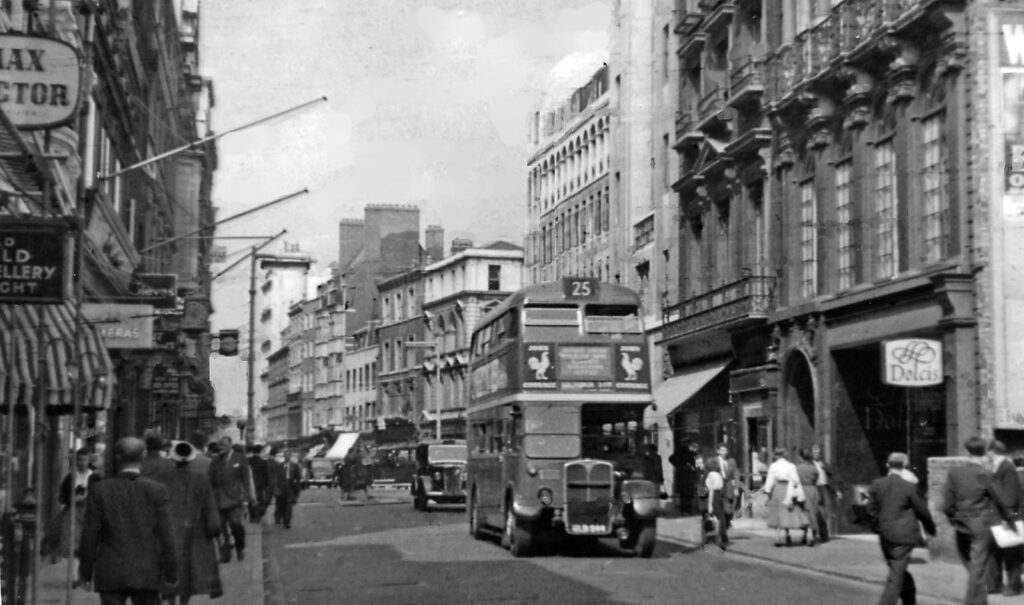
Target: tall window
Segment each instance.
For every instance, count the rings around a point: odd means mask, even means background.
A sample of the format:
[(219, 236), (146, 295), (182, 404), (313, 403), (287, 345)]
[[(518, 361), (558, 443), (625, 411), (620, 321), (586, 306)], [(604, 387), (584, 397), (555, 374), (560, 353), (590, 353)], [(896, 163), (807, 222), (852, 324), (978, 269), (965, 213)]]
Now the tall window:
[(800, 242), (801, 264), (801, 281), (800, 293), (803, 298), (812, 298), (817, 295), (817, 222), (816, 199), (813, 179), (803, 182), (800, 187), (801, 233)]
[(926, 263), (936, 262), (946, 257), (949, 247), (949, 217), (948, 174), (946, 164), (947, 152), (944, 132), (945, 118), (944, 113), (940, 112), (925, 119), (922, 124), (922, 145), (923, 149), (922, 182), (924, 240), (924, 255)]
[(501, 265), (488, 265), (488, 291), (499, 291), (501, 288), (500, 280), (501, 272)]
[(851, 161), (846, 161), (837, 165), (835, 170), (836, 186), (836, 212), (838, 248), (838, 287), (840, 291), (848, 289), (856, 284), (856, 249), (853, 228), (853, 205), (851, 179), (852, 171)]
[(874, 157), (875, 184), (874, 191), (875, 210), (874, 227), (876, 239), (875, 248), (875, 278), (882, 279), (893, 277), (898, 271), (898, 232), (897, 228), (898, 204), (896, 185), (896, 161), (892, 140), (887, 140), (876, 147)]

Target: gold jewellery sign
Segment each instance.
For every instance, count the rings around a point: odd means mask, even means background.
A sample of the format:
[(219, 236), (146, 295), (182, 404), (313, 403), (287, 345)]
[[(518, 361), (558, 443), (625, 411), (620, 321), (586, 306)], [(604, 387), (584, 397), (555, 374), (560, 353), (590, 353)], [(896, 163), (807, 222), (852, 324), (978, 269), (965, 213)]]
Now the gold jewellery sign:
[(71, 266), (70, 243), (66, 226), (62, 223), (39, 220), (0, 218), (0, 302), (61, 304), (68, 298), (71, 281)]
[(67, 123), (75, 116), (80, 98), (81, 67), (78, 53), (74, 47), (60, 40), (17, 34), (0, 34), (0, 107), (16, 127), (26, 129), (37, 129), (50, 128)]
[(897, 386), (918, 387), (940, 385), (944, 381), (942, 361), (942, 343), (937, 340), (912, 338), (886, 341), (883, 344), (883, 380), (885, 384)]

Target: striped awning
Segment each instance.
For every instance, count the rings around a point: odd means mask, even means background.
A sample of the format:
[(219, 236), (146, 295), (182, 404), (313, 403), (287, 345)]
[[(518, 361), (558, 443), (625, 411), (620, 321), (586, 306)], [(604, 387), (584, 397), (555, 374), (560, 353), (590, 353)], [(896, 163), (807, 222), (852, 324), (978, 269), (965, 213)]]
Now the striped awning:
[(78, 331), (78, 349), (75, 348), (75, 310), (72, 302), (56, 305), (30, 304), (0, 304), (0, 410), (11, 404), (38, 404), (40, 399), (53, 408), (50, 413), (70, 413), (74, 404), (74, 387), (80, 388), (82, 408), (107, 408), (110, 399), (112, 375), (112, 365), (103, 342), (92, 326), (82, 325)]

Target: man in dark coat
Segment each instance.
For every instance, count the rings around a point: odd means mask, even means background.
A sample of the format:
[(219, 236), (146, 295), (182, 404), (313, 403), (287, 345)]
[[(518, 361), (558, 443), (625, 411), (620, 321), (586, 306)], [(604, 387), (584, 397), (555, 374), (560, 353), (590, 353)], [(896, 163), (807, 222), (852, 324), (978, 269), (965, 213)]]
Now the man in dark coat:
[(220, 548), (221, 562), (226, 563), (231, 560), (232, 540), (239, 561), (244, 560), (245, 537), (245, 528), (242, 521), (244, 504), (255, 500), (251, 474), (248, 462), (244, 454), (235, 450), (230, 437), (225, 436), (220, 439), (218, 456), (212, 461), (208, 470), (208, 474), (220, 514), (222, 527), (222, 538)]
[(878, 535), (882, 552), (889, 569), (889, 575), (879, 605), (894, 605), (901, 600), (905, 605), (916, 603), (916, 586), (908, 567), (913, 549), (920, 537), (919, 521), (928, 535), (934, 536), (936, 531), (935, 525), (924, 501), (918, 493), (915, 485), (902, 478), (901, 473), (908, 463), (906, 454), (896, 452), (889, 455), (887, 463), (888, 474), (873, 481), (869, 489), (870, 498), (866, 509), (874, 530)]
[(956, 532), (956, 547), (961, 560), (969, 573), (965, 601), (966, 605), (982, 605), (987, 602), (987, 581), (986, 572), (994, 541), (990, 528), (1002, 521), (1013, 522), (998, 499), (998, 494), (990, 486), (991, 478), (986, 457), (986, 442), (979, 437), (971, 437), (964, 443), (970, 460), (968, 464), (949, 469), (944, 491), (944, 512)]
[(142, 476), (151, 476), (163, 471), (175, 469), (175, 464), (164, 456), (163, 449), (166, 442), (159, 431), (155, 429), (150, 429), (144, 432), (144, 437), (146, 452), (141, 464), (141, 471)]
[(697, 466), (697, 455), (699, 451), (699, 445), (694, 441), (687, 441), (670, 456), (669, 461), (673, 466), (675, 472), (674, 485), (679, 498), (681, 515), (693, 515), (698, 513), (699, 506), (697, 486), (701, 479), (701, 470)]
[(223, 594), (216, 552), (215, 541), (220, 532), (220, 517), (208, 478), (191, 470), (191, 463), (198, 453), (190, 443), (182, 441), (175, 444), (168, 458), (177, 465), (175, 469), (159, 473), (152, 478), (167, 486), (169, 494), (172, 529), (178, 560), (179, 579), (176, 590), (163, 596), (172, 602), (177, 598), (181, 605), (186, 605), (192, 596), (206, 594), (214, 598)]
[(291, 524), (293, 507), (302, 489), (302, 469), (295, 454), (291, 454), (285, 461), (274, 468), (272, 479), (275, 483), (275, 520), (280, 519), (285, 529), (289, 529)]
[(177, 562), (169, 513), (169, 497), (167, 487), (157, 482), (139, 475), (145, 448), (143, 440), (130, 437), (119, 440), (115, 447), (115, 454), (120, 470), (116, 476), (96, 483), (89, 489), (80, 552), (79, 578), (85, 584), (91, 582), (99, 594), (103, 605), (123, 604), (129, 597), (134, 605), (157, 605), (160, 601), (160, 590), (166, 586), (176, 584), (178, 579)]
[(277, 499), (279, 492), (280, 477), (284, 476), (283, 463), (277, 459), (278, 450), (275, 448), (268, 446), (266, 459), (268, 482), (266, 493), (267, 500), (275, 502), (274, 517), (275, 524), (282, 524), (281, 508), (276, 505)]
[[(994, 471), (991, 484), (992, 488), (998, 495), (1007, 513), (1017, 520), (1021, 518), (1021, 486), (1014, 464), (1006, 455), (1006, 447), (1001, 441), (995, 440), (989, 444), (988, 449)], [(1022, 590), (1021, 573), (1024, 560), (1024, 548), (1017, 546), (1002, 549), (994, 544), (988, 570), (988, 587), (990, 592), (1002, 591), (1007, 596), (1020, 594)], [(1002, 582), (1004, 570), (1006, 575), (1006, 583)]]
[(249, 506), (250, 518), (250, 522), (255, 523), (259, 523), (269, 504), (269, 500), (265, 498), (269, 482), (266, 461), (262, 456), (262, 446), (258, 445), (254, 445), (248, 448), (248, 461), (252, 475), (253, 484), (256, 498)]

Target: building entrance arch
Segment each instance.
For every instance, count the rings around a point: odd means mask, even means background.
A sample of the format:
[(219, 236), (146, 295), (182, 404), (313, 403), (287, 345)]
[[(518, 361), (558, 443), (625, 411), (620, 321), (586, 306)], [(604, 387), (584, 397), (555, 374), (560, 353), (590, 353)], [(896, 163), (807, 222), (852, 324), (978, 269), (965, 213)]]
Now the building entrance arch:
[(796, 350), (786, 357), (783, 369), (783, 376), (780, 395), (782, 432), (778, 444), (790, 451), (795, 447), (808, 447), (817, 440), (816, 433), (816, 384), (813, 368), (810, 361), (804, 352)]

